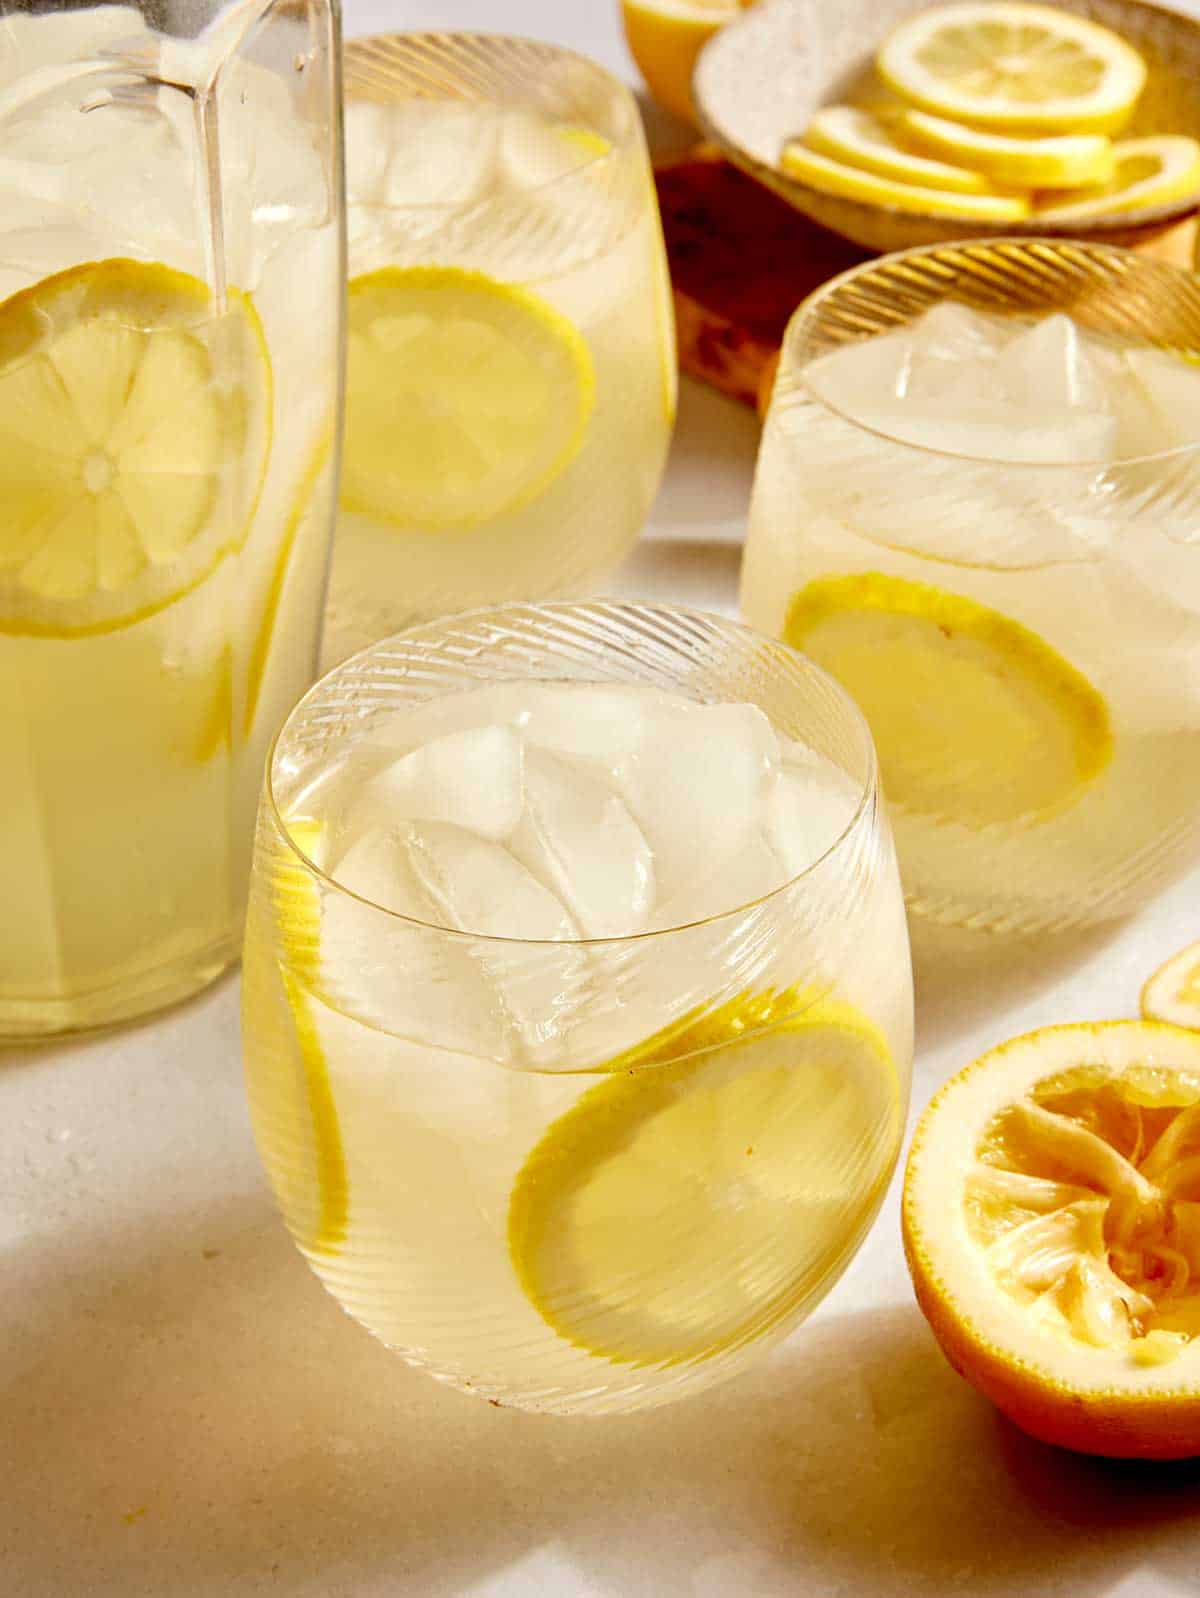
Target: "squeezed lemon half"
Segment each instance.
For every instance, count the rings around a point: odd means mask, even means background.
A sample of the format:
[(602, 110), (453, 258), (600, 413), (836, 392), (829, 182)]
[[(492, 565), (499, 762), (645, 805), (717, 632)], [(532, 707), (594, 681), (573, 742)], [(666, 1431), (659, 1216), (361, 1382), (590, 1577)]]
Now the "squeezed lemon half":
[(349, 286), (346, 421), (341, 484), (341, 506), (407, 528), (434, 530), (473, 527), (520, 508), (541, 494), (574, 458), (583, 444), (594, 403), (595, 380), (590, 349), (576, 326), (533, 292), (464, 268), (387, 267), (355, 278)]
[(266, 470), (271, 443), (272, 378), (262, 327), (250, 299), (235, 291), (219, 317), (205, 283), (159, 264), (116, 258), (69, 269), (8, 298), (0, 312), (0, 632), (62, 637), (108, 631), (154, 613), (193, 589), (247, 535)]
[(1014, 620), (965, 597), (934, 586), (873, 572), (817, 579), (794, 596), (785, 622), (784, 639), (812, 657), (848, 688), (870, 721), (888, 800), (907, 810), (979, 827), (1046, 813), (1072, 801), (1108, 765), (1113, 739), (1105, 701), (1083, 674), (1035, 633)]
[(892, 1166), (900, 1130), (900, 1089), (886, 1041), (873, 1023), (846, 1003), (821, 999), (780, 1025), (770, 1020), (805, 1002), (794, 993), (737, 1000), (683, 1031), (674, 1029), (628, 1056), (637, 1063), (591, 1088), (548, 1129), (526, 1160), (511, 1191), (507, 1231), (513, 1267), (529, 1301), (559, 1336), (597, 1357), (624, 1364), (665, 1366), (706, 1357), (763, 1334), (805, 1304), (848, 1258), (872, 1215)]
[(916, 1128), (905, 1177), (902, 1210), (905, 1248), (919, 1303), (952, 1365), (1023, 1428), (1050, 1443), (1111, 1456), (1180, 1457), (1200, 1450), (1200, 1035), (1171, 1026), (1129, 1021), (1048, 1027), (993, 1049), (944, 1085)]

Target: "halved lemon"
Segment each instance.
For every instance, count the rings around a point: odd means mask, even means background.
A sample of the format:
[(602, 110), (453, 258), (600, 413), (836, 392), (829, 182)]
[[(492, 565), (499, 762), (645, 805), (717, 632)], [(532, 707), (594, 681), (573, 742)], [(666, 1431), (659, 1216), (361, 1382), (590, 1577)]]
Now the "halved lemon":
[(897, 93), (923, 109), (962, 122), (1014, 132), (1114, 132), (1126, 123), (1146, 80), (1146, 66), (1139, 54), (1117, 34), (1068, 10), (1016, 0), (968, 0), (964, 3), (930, 7), (903, 21), (883, 43), (875, 60), (881, 76)]
[(655, 101), (684, 120), (695, 119), (690, 80), (701, 48), (721, 28), (738, 16), (741, 6), (738, 0), (622, 0), (621, 13), (627, 46)]
[(633, 1365), (670, 1365), (712, 1355), (762, 1335), (789, 1319), (823, 1290), (852, 1253), (874, 1213), (895, 1159), (902, 1114), (901, 1090), (886, 1041), (873, 1023), (849, 1005), (829, 998), (764, 1031), (772, 1015), (788, 1015), (794, 994), (762, 1002), (748, 997), (639, 1052), (635, 1064), (591, 1088), (550, 1127), (525, 1161), (511, 1193), (507, 1233), (513, 1267), (529, 1300), (560, 1337), (602, 1359)]
[(866, 111), (849, 106), (831, 106), (818, 111), (803, 134), (801, 143), (831, 158), (899, 182), (968, 194), (986, 194), (989, 186), (980, 171), (967, 170), (969, 163), (930, 159), (916, 153), (898, 142), (879, 118)]
[(1187, 947), (1162, 965), (1145, 984), (1141, 997), (1142, 1014), (1146, 1019), (1172, 1023), (1200, 1031), (1200, 941)]
[(460, 267), (389, 267), (357, 277), (349, 285), (346, 420), (341, 483), (341, 506), (407, 528), (438, 530), (473, 527), (513, 511), (540, 495), (575, 457), (583, 443), (594, 402), (594, 371), (589, 347), (576, 326), (533, 292)]
[(159, 264), (115, 258), (72, 268), (16, 293), (0, 307), (0, 632), (67, 637), (112, 630), (152, 614), (190, 591), (247, 535), (266, 469), (271, 442), (272, 378), (262, 327), (250, 300), (235, 291), (220, 316), (205, 283)]
[(1083, 674), (1039, 636), (1011, 618), (948, 590), (875, 572), (815, 579), (793, 598), (785, 622), (784, 638), (831, 672), (855, 698), (871, 723), (888, 800), (903, 809), (976, 827), (1049, 813), (1072, 801), (1104, 768), (1111, 757), (1112, 737), (1105, 701)]
[(1023, 1429), (1042, 1440), (1084, 1452), (1121, 1457), (1172, 1458), (1200, 1452), (1200, 1034), (1150, 1022), (1121, 1021), (1045, 1028), (991, 1050), (944, 1085), (916, 1127), (905, 1178), (902, 1209), (904, 1246), (919, 1303), (951, 1364)]
[(1168, 135), (1121, 141), (1114, 145), (1114, 171), (1108, 182), (1082, 194), (1042, 194), (1036, 212), (1040, 220), (1060, 221), (1121, 214), (1130, 211), (1163, 206), (1200, 196), (1200, 143), (1186, 136)]
[(1072, 134), (1026, 137), (969, 128), (959, 123), (921, 111), (907, 111), (900, 120), (900, 129), (916, 146), (945, 161), (968, 165), (998, 184), (1019, 188), (1072, 188), (1109, 182), (1116, 170), (1113, 142), (1103, 134)]
[(811, 149), (799, 140), (786, 143), (779, 157), (781, 170), (820, 192), (915, 213), (997, 222), (1020, 221), (1030, 214), (1029, 202), (1024, 196), (958, 192), (893, 179), (840, 161)]

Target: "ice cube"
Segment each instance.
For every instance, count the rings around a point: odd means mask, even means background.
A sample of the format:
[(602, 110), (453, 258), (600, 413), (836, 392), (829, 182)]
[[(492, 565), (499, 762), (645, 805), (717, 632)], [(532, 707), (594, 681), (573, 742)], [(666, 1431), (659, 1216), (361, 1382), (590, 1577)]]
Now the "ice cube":
[(857, 418), (863, 425), (900, 442), (943, 454), (1004, 463), (1042, 463), (1079, 464), (1112, 460), (1117, 449), (1117, 420), (1111, 415), (1078, 409), (1035, 407), (999, 400), (967, 403), (957, 391), (949, 401), (898, 400), (859, 407)]
[(712, 869), (739, 850), (761, 818), (763, 803), (778, 764), (778, 741), (768, 718), (759, 708), (746, 704), (664, 704), (659, 711), (647, 711), (638, 751), (617, 774), (617, 784), (652, 847), (660, 899), (670, 904), (695, 878), (698, 866)]
[(425, 744), (384, 768), (366, 784), (354, 805), (353, 824), (379, 826), (408, 820), (449, 822), (493, 841), (506, 840), (521, 819), (523, 800), (523, 752), (520, 738), (509, 728), (497, 725), (454, 732)]
[(333, 879), (358, 899), (330, 892), (323, 899), (321, 927), (321, 984), (331, 1000), (347, 1013), (392, 1036), (502, 1062), (511, 1059), (508, 1017), (462, 944), (439, 930), (440, 916), (414, 872), (403, 831), (377, 828), (362, 833), (332, 866)]
[(1015, 404), (1036, 412), (1062, 408), (1104, 414), (1109, 410), (1107, 385), (1075, 322), (1060, 312), (1047, 317), (1012, 337), (991, 366), (992, 389)]
[(887, 397), (899, 397), (907, 391), (912, 353), (911, 340), (906, 332), (897, 332), (872, 337), (841, 347), (811, 362), (804, 370), (804, 383), (820, 399), (845, 415), (856, 416), (862, 403)]
[(1154, 348), (1132, 348), (1124, 351), (1124, 361), (1152, 410), (1156, 424), (1157, 442), (1150, 448), (1160, 450), (1200, 441), (1200, 366), (1178, 354)]
[(703, 858), (698, 859), (693, 876), (671, 898), (661, 900), (655, 908), (652, 923), (655, 930), (684, 926), (727, 914), (760, 899), (783, 885), (788, 874), (760, 828), (754, 827), (744, 835), (739, 846), (710, 869)]
[[(501, 115), (492, 108), (465, 101), (437, 101), (416, 99), (389, 105), (386, 132), (388, 156), (383, 182), (377, 196), (379, 203), (400, 208), (419, 206), (462, 207), (481, 197), (494, 170)], [(347, 146), (348, 171), (361, 158)]]
[(580, 950), (570, 945), (558, 950), (546, 945), (578, 938), (578, 929), (561, 901), (503, 846), (446, 823), (413, 824), (408, 834), (409, 855), (419, 882), (438, 909), (445, 924), (479, 936), (464, 947), (481, 972), (495, 1000), (506, 1014), (521, 1053), (537, 1066), (551, 1069), (565, 1047), (562, 1032), (580, 1008), (581, 985), (586, 979), (586, 961)]
[(782, 767), (767, 801), (765, 833), (788, 879), (808, 869), (834, 846), (852, 821), (860, 799), (860, 789), (852, 778), (828, 761), (812, 755), (803, 763), (792, 761)]
[(561, 901), (504, 847), (446, 822), (426, 822), (411, 827), (408, 837), (410, 856), (419, 882), (440, 911), (446, 925), (481, 936), (526, 940), (570, 940), (579, 934)]
[(527, 744), (585, 761), (597, 771), (614, 774), (626, 769), (643, 736), (645, 696), (628, 687), (597, 684), (526, 684), (494, 692), (497, 709), (505, 696), (509, 707), (508, 713)]
[(624, 802), (608, 784), (581, 767), (537, 749), (528, 751), (525, 767), (525, 810), (511, 841), (513, 855), (568, 906), (585, 937), (602, 938), (631, 935), (645, 928), (655, 897), (655, 876), (651, 849)]

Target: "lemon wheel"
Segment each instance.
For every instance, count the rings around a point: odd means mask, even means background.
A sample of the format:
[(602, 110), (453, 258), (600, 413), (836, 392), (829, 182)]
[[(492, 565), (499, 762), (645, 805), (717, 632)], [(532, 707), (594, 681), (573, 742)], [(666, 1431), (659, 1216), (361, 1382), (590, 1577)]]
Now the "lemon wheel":
[(0, 632), (68, 637), (113, 630), (152, 614), (193, 589), (247, 535), (265, 474), (271, 444), (272, 374), (261, 324), (249, 298), (234, 292), (223, 315), (216, 315), (208, 286), (186, 274), (152, 263), (113, 258), (70, 269), (17, 293), (0, 307)]
[(1031, 138), (971, 128), (918, 110), (905, 113), (899, 124), (905, 136), (928, 155), (975, 170), (997, 184), (1018, 188), (1073, 188), (1110, 182), (1117, 167), (1113, 143), (1102, 134), (1065, 134)]
[(978, 171), (968, 170), (968, 164), (935, 159), (915, 153), (894, 139), (885, 123), (867, 111), (849, 106), (830, 106), (817, 111), (804, 134), (801, 144), (831, 159), (898, 182), (926, 188), (969, 194), (985, 194), (989, 185)]
[(779, 163), (783, 172), (820, 192), (913, 213), (997, 222), (1024, 220), (1030, 213), (1029, 201), (1023, 196), (954, 191), (891, 177), (828, 156), (799, 141), (790, 141), (783, 149)]
[(575, 326), (536, 294), (470, 270), (447, 267), (390, 267), (355, 278), (349, 287), (349, 344), (341, 506), (402, 527), (433, 531), (476, 526), (516, 510), (541, 494), (575, 457), (583, 443), (594, 402), (594, 371), (588, 344)]
[(1146, 66), (1137, 52), (1112, 31), (1064, 9), (1014, 0), (968, 0), (962, 3), (930, 7), (903, 21), (884, 42), (875, 60), (881, 76), (895, 92), (925, 110), (954, 121), (1017, 133), (1109, 133), (1124, 126), (1145, 83)]
[(1113, 147), (1113, 171), (1108, 181), (1082, 191), (1043, 195), (1036, 214), (1040, 219), (1057, 222), (1119, 215), (1134, 210), (1151, 209), (1200, 198), (1200, 142), (1177, 134), (1118, 141)]
[[(336, 1257), (345, 1241), (349, 1220), (349, 1179), (336, 1102), (318, 1019), (318, 1002), (311, 995), (320, 971), (321, 891), (304, 865), (292, 861), (281, 846), (272, 884), (270, 908), (252, 904), (252, 935), (248, 938), (245, 982), (247, 1007), (268, 1018), (267, 1025), (277, 1039), (269, 1119), (274, 1141), (286, 1148), (286, 1158), (270, 1162), (279, 1202), (302, 1248), (315, 1256)], [(318, 860), (324, 845), (324, 824), (305, 817), (288, 821), (288, 835), (307, 859)], [(276, 959), (277, 941), (286, 959)], [(274, 932), (266, 923), (273, 916)]]
[[(598, 1357), (623, 1364), (664, 1366), (710, 1356), (763, 1334), (795, 1313), (832, 1279), (868, 1225), (894, 1161), (901, 1118), (900, 1087), (885, 1040), (873, 1024), (847, 1004), (825, 999), (794, 1018), (736, 1041), (753, 1003), (726, 1007), (688, 1033), (675, 1032), (659, 1047), (671, 1059), (693, 1047), (704, 1051), (677, 1063), (654, 1064), (654, 1047), (637, 1051), (638, 1063), (590, 1089), (543, 1136), (518, 1174), (509, 1205), (508, 1234), (513, 1267), (529, 1300), (560, 1337)], [(768, 1015), (788, 1005), (779, 1000), (757, 1016)]]
[(1013, 619), (948, 590), (875, 572), (817, 579), (794, 596), (786, 620), (784, 638), (837, 677), (859, 703), (872, 728), (888, 800), (906, 810), (978, 827), (1051, 813), (1071, 802), (1101, 773), (1111, 758), (1112, 739), (1106, 703), (1087, 678), (1042, 638)]
[(1200, 1031), (1200, 941), (1192, 944), (1163, 964), (1145, 984), (1141, 997), (1141, 1009), (1145, 1018), (1174, 1024)]
[(993, 1049), (944, 1085), (917, 1125), (907, 1166), (902, 1205), (904, 1244), (918, 1300), (952, 1366), (1033, 1436), (1077, 1451), (1122, 1457), (1170, 1458), (1200, 1452), (1200, 1035), (1171, 1026), (1129, 1021), (1049, 1027)]

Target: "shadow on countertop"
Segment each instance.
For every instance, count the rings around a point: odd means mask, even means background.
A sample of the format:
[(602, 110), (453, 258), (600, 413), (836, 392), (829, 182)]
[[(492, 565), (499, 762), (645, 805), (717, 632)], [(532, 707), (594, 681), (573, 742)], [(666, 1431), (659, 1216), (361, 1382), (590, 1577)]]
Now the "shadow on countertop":
[(580, 1594), (628, 1598), (783, 1598), (843, 1594), (1100, 1597), (1142, 1565), (1168, 1572), (1176, 1590), (1200, 1590), (1200, 1466), (1118, 1467), (1059, 1454), (1013, 1432), (944, 1365), (914, 1307), (818, 1317), (748, 1376), (678, 1407), (631, 1417), (573, 1421), (500, 1410), (441, 1387), (405, 1366), (343, 1316), (310, 1276), (264, 1197), (140, 1223), (137, 1235), (72, 1234), (56, 1244), (4, 1350), (0, 1470), (0, 1590), (27, 1598), (216, 1598), (274, 1592), (294, 1598)]

